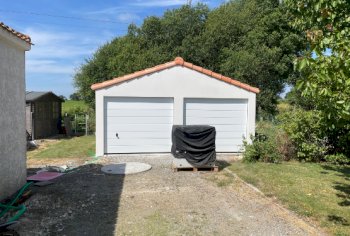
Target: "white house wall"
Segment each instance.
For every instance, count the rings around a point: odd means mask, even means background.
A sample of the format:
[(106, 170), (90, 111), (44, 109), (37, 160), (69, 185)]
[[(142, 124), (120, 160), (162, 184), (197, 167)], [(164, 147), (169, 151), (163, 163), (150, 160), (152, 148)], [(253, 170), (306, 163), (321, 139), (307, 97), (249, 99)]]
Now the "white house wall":
[(0, 200), (12, 194), (20, 188), (26, 181), (26, 140), (25, 117), (25, 51), (30, 49), (30, 45), (26, 43), (4, 30), (0, 29), (0, 112), (1, 110), (0, 119)]
[(109, 87), (96, 90), (96, 155), (100, 156), (104, 154), (104, 105), (104, 97), (174, 97), (174, 119), (173, 123), (176, 125), (182, 125), (184, 121), (184, 98), (225, 98), (248, 99), (248, 110), (247, 135), (254, 134), (255, 130), (255, 120), (256, 98), (256, 94), (235, 86), (190, 69), (180, 66), (175, 66), (161, 71), (134, 79)]

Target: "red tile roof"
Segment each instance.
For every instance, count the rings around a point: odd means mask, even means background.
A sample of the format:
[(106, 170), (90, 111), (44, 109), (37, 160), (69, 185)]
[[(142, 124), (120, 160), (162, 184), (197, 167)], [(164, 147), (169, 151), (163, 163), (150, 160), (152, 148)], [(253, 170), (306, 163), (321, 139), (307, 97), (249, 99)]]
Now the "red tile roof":
[(6, 30), (14, 35), (20, 39), (30, 44), (32, 44), (31, 42), (31, 38), (27, 35), (21, 33), (4, 24), (3, 22), (0, 22), (0, 28), (2, 28)]
[(233, 79), (214, 72), (187, 62), (181, 57), (176, 57), (174, 61), (163, 64), (150, 68), (130, 74), (116, 78), (106, 81), (99, 83), (93, 84), (91, 87), (92, 90), (102, 89), (103, 88), (122, 83), (123, 82), (149, 74), (173, 67), (178, 65), (189, 68), (217, 79), (244, 89), (255, 93), (259, 93), (260, 91), (259, 89)]

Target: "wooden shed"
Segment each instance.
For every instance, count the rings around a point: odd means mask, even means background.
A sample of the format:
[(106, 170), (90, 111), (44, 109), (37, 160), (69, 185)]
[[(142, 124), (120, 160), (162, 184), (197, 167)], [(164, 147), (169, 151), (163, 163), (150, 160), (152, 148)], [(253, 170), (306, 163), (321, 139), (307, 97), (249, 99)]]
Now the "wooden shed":
[(31, 139), (37, 139), (50, 137), (55, 135), (59, 133), (59, 129), (61, 122), (61, 111), (63, 99), (51, 92), (26, 92), (26, 129)]

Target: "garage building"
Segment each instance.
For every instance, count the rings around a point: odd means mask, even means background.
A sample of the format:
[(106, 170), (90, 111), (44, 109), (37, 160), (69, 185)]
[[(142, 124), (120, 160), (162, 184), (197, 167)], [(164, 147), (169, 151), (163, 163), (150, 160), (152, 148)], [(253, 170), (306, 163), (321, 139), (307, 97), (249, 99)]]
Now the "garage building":
[(182, 58), (178, 57), (173, 61), (100, 83), (94, 84), (90, 87), (95, 90), (96, 102), (96, 155), (100, 156), (108, 154), (125, 153), (148, 153), (171, 152), (171, 131), (173, 125), (210, 125), (215, 126), (217, 131), (216, 144), (216, 152), (241, 152), (244, 138), (249, 140), (250, 135), (255, 133), (256, 95), (259, 89), (184, 61)]

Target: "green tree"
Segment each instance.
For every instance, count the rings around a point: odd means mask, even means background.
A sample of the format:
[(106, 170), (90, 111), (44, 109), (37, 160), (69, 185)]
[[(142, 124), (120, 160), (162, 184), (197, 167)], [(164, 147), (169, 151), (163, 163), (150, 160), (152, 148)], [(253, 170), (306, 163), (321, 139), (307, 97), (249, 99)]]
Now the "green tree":
[(65, 101), (66, 100), (68, 99), (63, 95), (59, 95), (58, 97)]
[(278, 0), (236, 0), (225, 4), (211, 11), (206, 5), (198, 4), (192, 7), (186, 5), (174, 10), (166, 11), (162, 17), (147, 17), (141, 26), (129, 25), (128, 35), (117, 38), (101, 47), (80, 69), (75, 76), (75, 84), (82, 98), (93, 107), (94, 101), (94, 93), (90, 88), (91, 84), (103, 81), (172, 60), (178, 55), (193, 63), (234, 78), (260, 88), (262, 92), (258, 97), (258, 106), (260, 114), (273, 114), (276, 110), (277, 98), (293, 71), (293, 60), (296, 54), (302, 47), (300, 36), (289, 27), (284, 8), (279, 5)]
[(213, 21), (213, 28), (208, 32), (215, 32), (217, 22), (223, 21), (227, 21), (227, 23), (222, 22), (219, 24), (230, 25), (231, 28), (229, 37), (216, 40), (224, 44), (228, 41), (228, 45), (222, 45), (219, 57), (220, 64), (218, 69), (223, 73), (239, 80), (260, 88), (261, 92), (257, 97), (258, 115), (267, 117), (275, 114), (278, 96), (283, 90), (285, 84), (292, 81), (292, 78), (296, 76), (293, 71), (293, 61), (297, 54), (303, 47), (302, 38), (297, 32), (289, 27), (288, 18), (285, 7), (281, 6), (278, 1), (267, 0), (263, 1), (249, 0), (243, 1), (234, 1), (222, 6), (209, 22)]
[(150, 67), (172, 60), (179, 55), (183, 55), (186, 50), (183, 47), (183, 42), (187, 42), (200, 33), (204, 28), (205, 20), (209, 11), (208, 7), (201, 3), (194, 7), (184, 6), (178, 9), (167, 11), (162, 18), (152, 17), (146, 18), (142, 26), (139, 28), (133, 24), (129, 26), (128, 34), (122, 37), (116, 38), (112, 41), (107, 43), (97, 50), (91, 58), (85, 61), (74, 77), (74, 83), (84, 101), (86, 101), (92, 108), (94, 105), (94, 92), (90, 88), (91, 84), (100, 82)]
[(322, 115), (322, 121), (327, 132), (327, 136), (334, 146), (334, 152), (346, 152), (350, 154), (348, 146), (350, 142), (350, 5), (348, 0), (334, 0), (330, 1), (322, 0), (287, 0), (286, 3), (290, 12), (294, 17), (292, 23), (293, 27), (298, 30), (303, 32), (308, 43), (308, 46), (303, 55), (296, 62), (296, 69), (302, 74), (302, 78), (297, 82), (297, 88), (302, 91), (304, 98), (313, 101), (316, 109), (320, 111)]
[(82, 100), (80, 98), (80, 96), (77, 92), (73, 92), (75, 93), (72, 93), (69, 97), (70, 100), (78, 101)]

